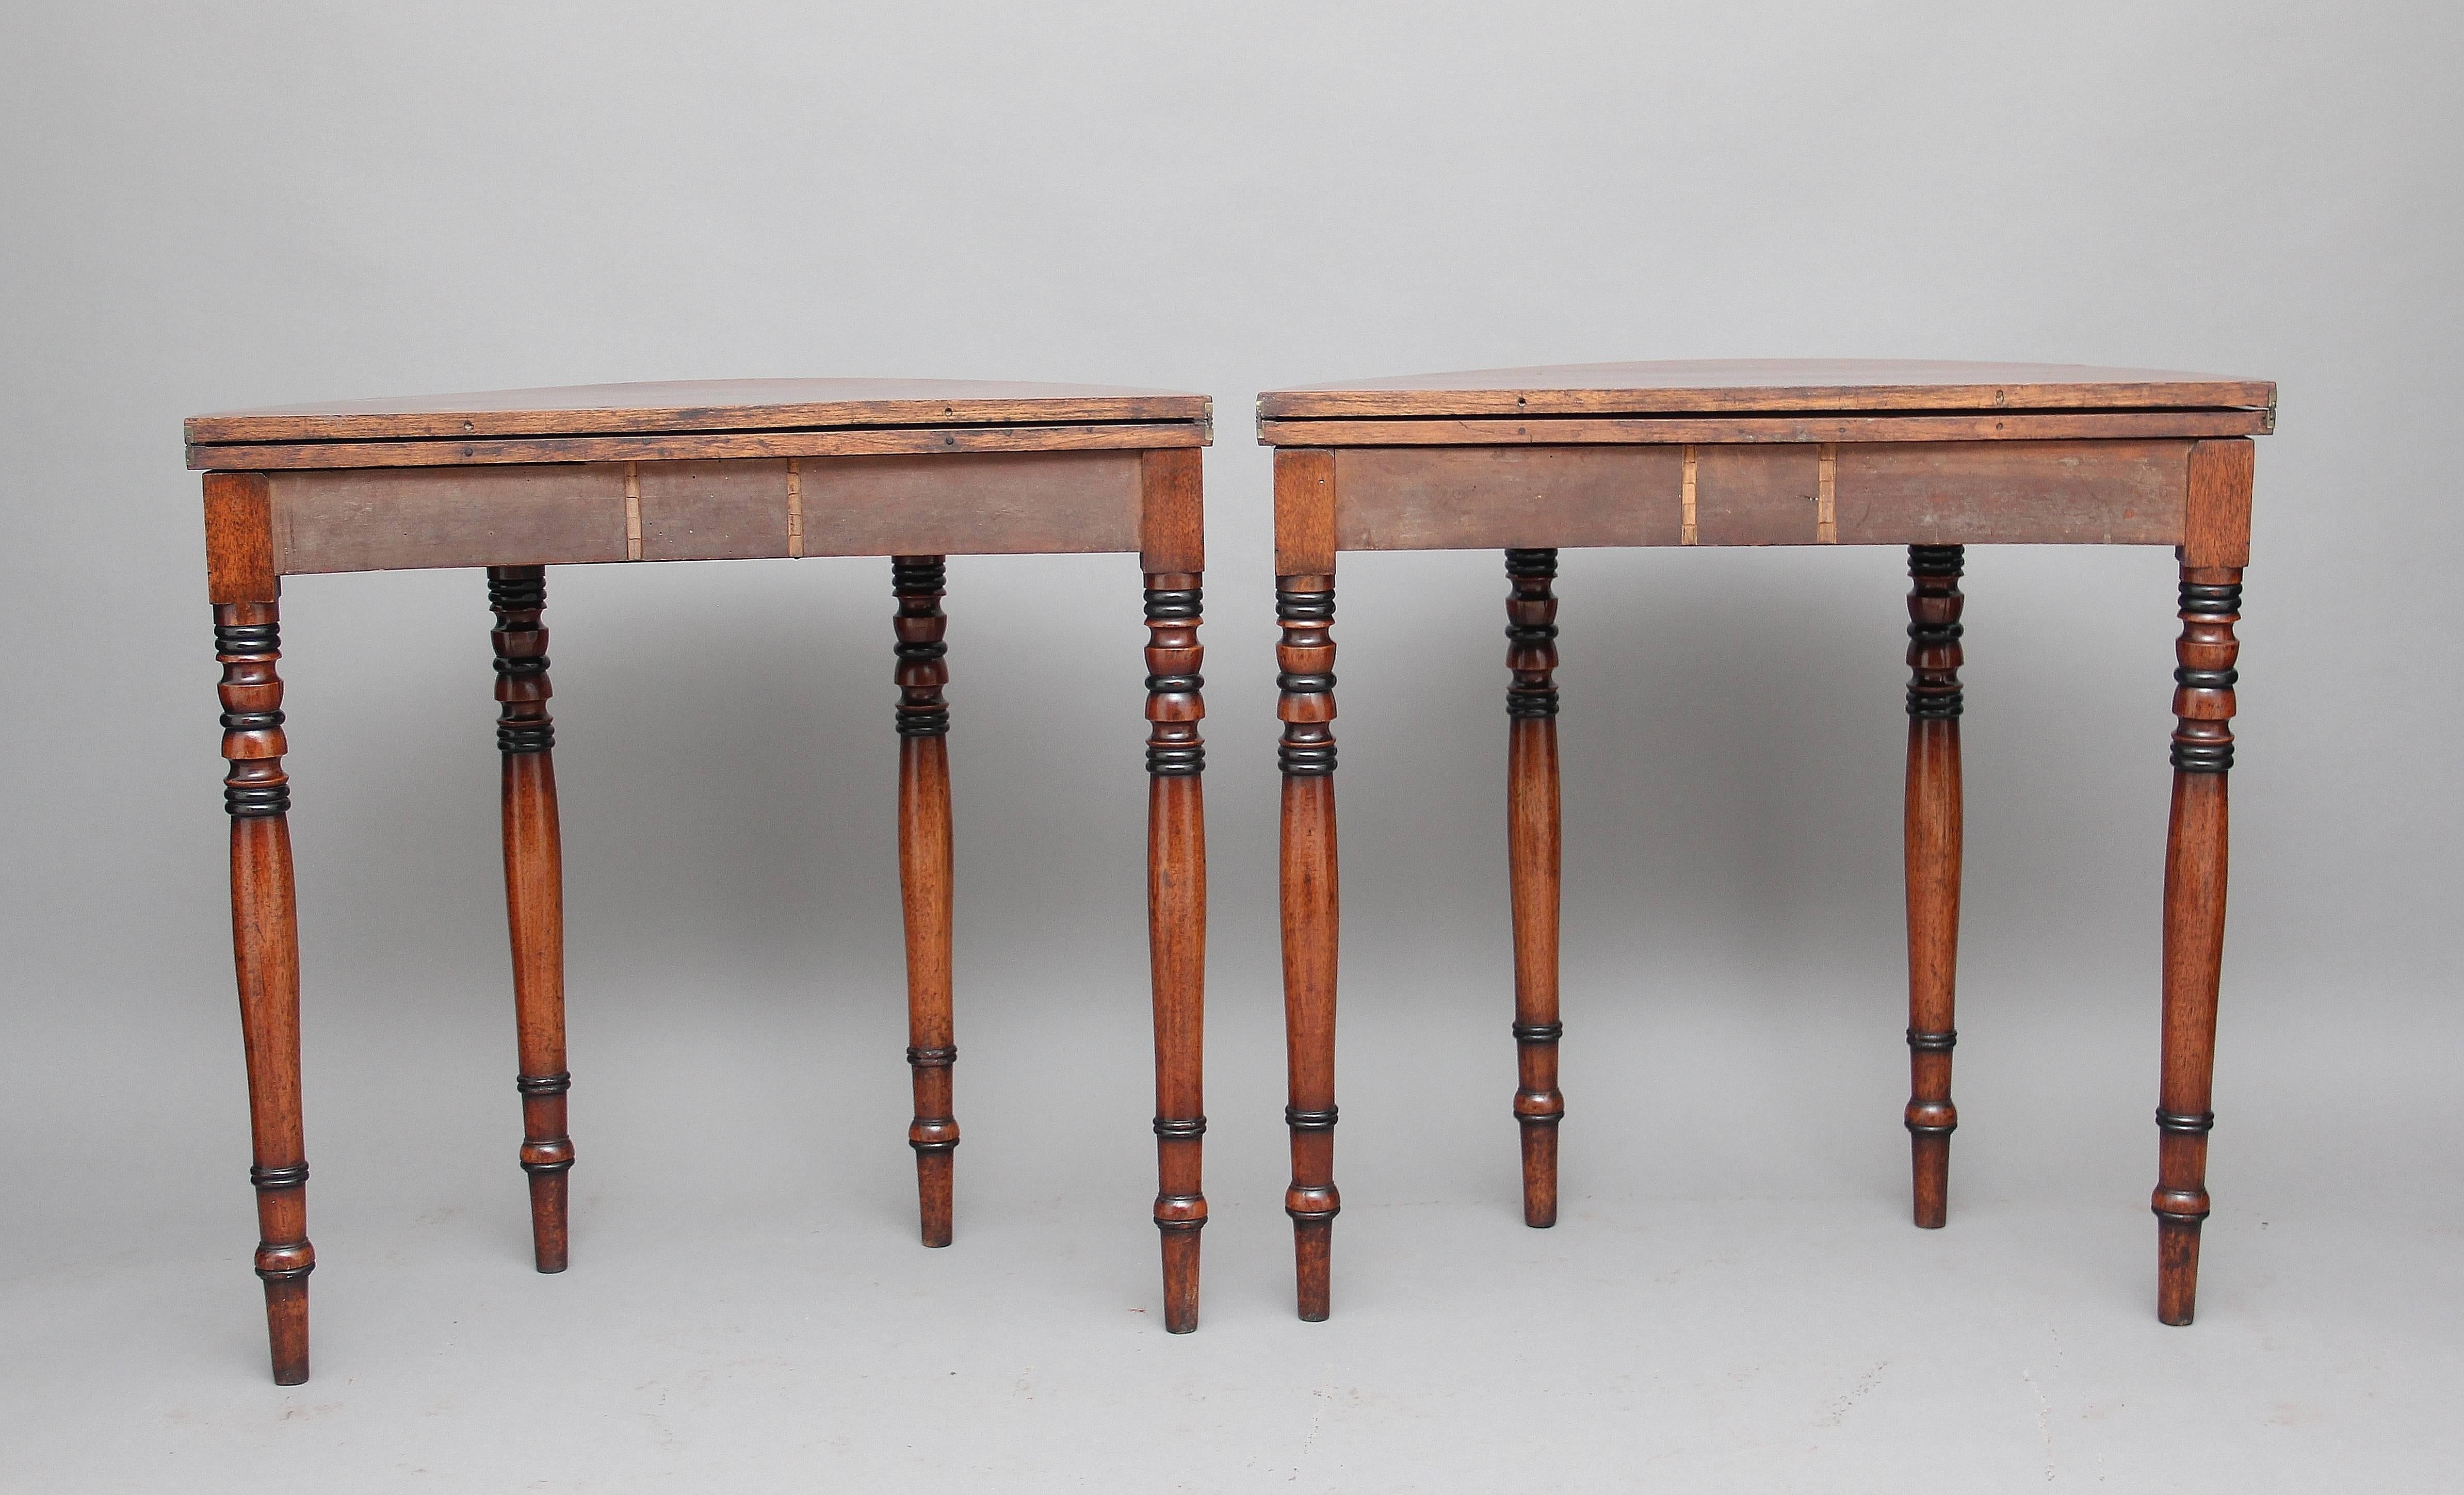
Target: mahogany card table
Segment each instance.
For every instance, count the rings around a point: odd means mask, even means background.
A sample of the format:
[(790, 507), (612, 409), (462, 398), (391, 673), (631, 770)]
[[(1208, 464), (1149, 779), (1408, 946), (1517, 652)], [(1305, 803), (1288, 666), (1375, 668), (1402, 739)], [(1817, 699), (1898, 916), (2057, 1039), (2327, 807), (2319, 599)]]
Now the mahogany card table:
[(1551, 1226), (1557, 1208), (1560, 818), (1554, 689), (1557, 550), (1580, 546), (1906, 545), (1911, 576), (1904, 818), (1914, 1214), (1920, 1227), (1946, 1220), (1962, 816), (1959, 737), (1963, 547), (1992, 542), (2173, 546), (2181, 583), (2163, 924), (2157, 1314), (2168, 1325), (2191, 1321), (2197, 1271), (2227, 869), (2227, 788), (2255, 436), (2273, 430), (2275, 388), (2269, 382), (2140, 370), (1981, 363), (1804, 362), (1628, 363), (1411, 376), (1267, 392), (1259, 399), (1260, 440), (1273, 449), (1282, 740), (1281, 889), (1294, 1226), (1300, 1317), (1330, 1313), (1337, 951), (1333, 625), (1336, 557), (1342, 551), (1500, 548), (1508, 580), (1507, 814), (1525, 1220)]
[(567, 1132), (561, 860), (543, 606), (548, 566), (585, 563), (865, 555), (890, 558), (894, 611), (899, 832), (918, 1184), (924, 1243), (950, 1242), (954, 1170), (951, 849), (943, 595), (947, 554), (1137, 552), (1145, 577), (1149, 915), (1156, 1054), (1159, 1198), (1167, 1329), (1194, 1330), (1198, 1310), (1204, 925), (1200, 613), (1203, 552), (1200, 451), (1210, 441), (1211, 405), (1204, 395), (1057, 385), (894, 380), (775, 380), (590, 386), (319, 405), (201, 416), (186, 423), (187, 467), (202, 471), (209, 586), (220, 664), (236, 973), (250, 1090), (262, 1277), (275, 1381), (295, 1385), (308, 1377), (306, 1180), (299, 1092), (297, 946), (277, 627), (282, 576), (403, 568), (485, 567), (493, 628), (505, 869), (530, 1209), (539, 1271), (567, 1265), (567, 1177), (576, 1154)]

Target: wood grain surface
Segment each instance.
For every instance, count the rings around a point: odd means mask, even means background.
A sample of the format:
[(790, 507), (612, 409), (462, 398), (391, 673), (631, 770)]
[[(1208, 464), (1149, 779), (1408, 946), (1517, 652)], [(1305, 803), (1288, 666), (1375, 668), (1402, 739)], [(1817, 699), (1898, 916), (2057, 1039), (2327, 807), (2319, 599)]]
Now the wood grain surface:
[(273, 539), (273, 508), (268, 478), (260, 473), (209, 473), (202, 483), (209, 602), (218, 605), (245, 602), (275, 602), (278, 596), (278, 573)]
[(1139, 549), (1144, 490), (1141, 454), (1135, 451), (1075, 453), (988, 453), (958, 460), (941, 456), (877, 456), (802, 465), (802, 485), (805, 555), (1084, 553), (1132, 552)]
[(309, 1375), (308, 1281), (317, 1258), (305, 1227), (306, 1165), (301, 1104), (298, 946), (295, 873), (287, 822), (289, 802), (277, 604), (270, 600), (217, 604), (213, 615), (217, 658), (224, 671), (217, 691), (222, 710), (225, 805), (230, 818), (230, 891), (234, 960), (250, 1100), (253, 1186), (260, 1231), (253, 1264), (263, 1285), (273, 1375), (278, 1385), (300, 1385)]
[(507, 917), (513, 970), (524, 1138), (517, 1156), (527, 1177), (536, 1267), (544, 1274), (565, 1271), (569, 1258), (569, 1176), (576, 1154), (567, 1128), (564, 941), (560, 810), (553, 758), (554, 722), (547, 704), (553, 695), (543, 615), (547, 583), (543, 566), (494, 567), (487, 572), (498, 716), (496, 737), (501, 758), (500, 807)]
[(2167, 1325), (2188, 1325), (2194, 1320), (2201, 1228), (2212, 1206), (2204, 1177), (2212, 1126), (2212, 1080), (2229, 868), (2229, 778), (2233, 764), (2242, 568), (2185, 564), (2180, 568), (2181, 631), (2176, 643), (2172, 796), (2165, 862), (2159, 1179), (2150, 1200), (2159, 1223), (2158, 1317)]
[(681, 434), (196, 445), (187, 450), (190, 470), (262, 471), (443, 467), (596, 462), (1111, 450), (1148, 450), (1209, 445), (1209, 429), (1199, 423), (1111, 423), (1092, 424), (685, 433)]
[[(1330, 465), (1335, 549), (1350, 550), (1821, 543), (1821, 448), (1815, 445), (1716, 444), (1700, 446), (1433, 448), (1358, 448), (1278, 452), (1285, 485)], [(1834, 449), (1832, 542), (1858, 544), (2056, 542), (2176, 544), (2183, 541), (2191, 448), (2243, 443), (2080, 442), (1871, 443)], [(1296, 554), (1279, 561), (1315, 573), (1328, 562)], [(1693, 466), (1692, 539), (1687, 539), (1686, 465)], [(1299, 502), (1302, 487), (1278, 488), (1287, 507)], [(1298, 509), (1278, 534), (1301, 536)]]
[(2052, 442), (1842, 445), (1837, 450), (1837, 539), (1843, 543), (2177, 543), (2183, 532), (2190, 443), (2178, 441)]
[(574, 563), (626, 560), (626, 470), (622, 463), (529, 468), (376, 470), (275, 473), (271, 476), (275, 566), (285, 574), (422, 568)]
[[(636, 484), (641, 540), (640, 559), (648, 561), (782, 557), (789, 554), (789, 459), (743, 461), (695, 461), (637, 464)], [(796, 498), (803, 497), (801, 473)]]
[[(786, 460), (285, 472), (269, 477), (274, 568), (283, 574), (443, 567), (790, 556), (1126, 552), (1139, 549), (1145, 517), (1144, 457), (1129, 451), (843, 458), (796, 464), (793, 488)], [(1176, 545), (1193, 542), (1193, 521), (1182, 512)]]
[(2270, 410), (2185, 410), (2153, 411), (1856, 414), (1818, 413), (1526, 417), (1264, 420), (1259, 427), (1261, 444), (1275, 447), (1346, 447), (1788, 443), (1792, 444), (2219, 437), (2267, 434), (2273, 428)]
[(1508, 669), (1507, 835), (1513, 961), (1514, 1016), (1518, 1082), (1511, 1108), (1520, 1132), (1524, 1218), (1528, 1227), (1551, 1228), (1558, 1219), (1558, 1131), (1566, 1107), (1558, 1083), (1562, 810), (1557, 733), (1555, 549), (1507, 550)]
[(2196, 442), (2189, 454), (2187, 509), (2183, 540), (2185, 563), (2196, 567), (2243, 567), (2248, 564), (2252, 498), (2255, 476), (2255, 446), (2248, 439)]
[(921, 379), (763, 379), (615, 384), (385, 398), (275, 407), (198, 415), (185, 423), (187, 443), (368, 441), (434, 438), (772, 430), (882, 426), (963, 426), (1121, 421), (1209, 421), (1209, 397), (1182, 392), (1085, 385)]
[[(1192, 1332), (1199, 1324), (1200, 1237), (1209, 1210), (1202, 1191), (1204, 983), (1207, 886), (1203, 800), (1202, 575), (1196, 571), (1148, 571), (1145, 579), (1149, 804), (1147, 881), (1155, 1056), (1157, 1191), (1153, 1216), (1160, 1236), (1165, 1329), (1174, 1333)], [(1160, 453), (1149, 457), (1149, 513), (1196, 497), (1195, 472), (1179, 472)]]
[(1142, 512), (1139, 530), (1141, 567), (1145, 573), (1203, 573), (1205, 553), (1202, 498), (1202, 458), (1195, 449), (1150, 451), (1141, 456)]
[(1819, 539), (1817, 496), (1821, 448), (1813, 445), (1761, 446), (1717, 445), (1696, 447), (1698, 544), (1705, 545), (1815, 544)]
[(954, 1235), (954, 1154), (962, 1136), (954, 1111), (953, 900), (953, 822), (947, 745), (950, 714), (943, 693), (949, 679), (942, 602), (946, 586), (946, 559), (938, 555), (900, 555), (892, 557), (896, 680), (901, 694), (893, 715), (900, 746), (897, 797), (898, 858), (906, 959), (913, 1115), (907, 1140), (915, 1156), (921, 1242), (929, 1248), (948, 1247)]
[(1283, 389), (1259, 396), (1261, 418), (1307, 418), (1529, 416), (1765, 411), (2038, 411), (2206, 408), (2273, 409), (2276, 386), (2270, 382), (2182, 372), (2058, 364), (1899, 361), (1814, 360), (1806, 361), (1696, 361), (1546, 366), (1384, 377)]
[(1347, 449), (1333, 452), (1335, 546), (1345, 550), (1477, 549), (1677, 544), (1680, 539), (1681, 449), (1676, 447), (1540, 447), (1487, 449)]

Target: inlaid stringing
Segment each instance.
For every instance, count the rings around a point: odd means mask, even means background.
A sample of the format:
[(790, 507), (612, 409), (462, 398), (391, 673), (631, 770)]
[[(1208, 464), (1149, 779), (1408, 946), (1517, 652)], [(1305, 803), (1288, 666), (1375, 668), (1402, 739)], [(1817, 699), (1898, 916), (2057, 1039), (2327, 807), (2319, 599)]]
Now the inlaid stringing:
[(627, 561), (640, 561), (643, 554), (643, 531), (640, 503), (638, 464), (629, 462), (625, 465), (625, 498)]
[(1699, 543), (1699, 531), (1697, 519), (1697, 451), (1695, 446), (1687, 445), (1683, 450), (1682, 510), (1681, 544), (1689, 546)]

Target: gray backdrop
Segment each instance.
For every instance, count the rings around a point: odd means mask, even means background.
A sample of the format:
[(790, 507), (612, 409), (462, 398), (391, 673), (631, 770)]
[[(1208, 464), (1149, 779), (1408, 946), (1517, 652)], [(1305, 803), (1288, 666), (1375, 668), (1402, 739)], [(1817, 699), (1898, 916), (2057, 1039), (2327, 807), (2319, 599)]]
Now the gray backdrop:
[[(1, 1000), (0, 1488), (2428, 1488), (2460, 1452), (2452, 595), (2462, 26), (2449, 6), (18, 6), (3, 19), (8, 713), (16, 791)], [(296, 580), (285, 591), (304, 973), (317, 1378), (266, 1381), (225, 893), (196, 482), (180, 465), (179, 419), (255, 403), (645, 378), (838, 373), (1083, 380), (1209, 391), (1212, 875), (1205, 1328), (1161, 1334), (1152, 1233), (1136, 575), (1129, 558), (957, 560), (950, 567), (959, 883), (958, 1244), (914, 1245), (891, 810), (889, 565), (881, 561), (573, 568), (551, 578), (573, 992), (574, 1268), (529, 1273), (496, 845), (487, 615), (475, 572)], [(1899, 889), (1903, 558), (1892, 552), (1567, 553), (1565, 1223), (1518, 1223), (1502, 823), (1505, 587), (1493, 554), (1347, 560), (1339, 637), (1346, 913), (1335, 1319), (1292, 1321), (1276, 979), (1268, 461), (1252, 443), (1255, 390), (1346, 375), (1641, 357), (1902, 356), (2123, 363), (2276, 378), (2249, 578), (2233, 889), (2200, 1321), (2152, 1320), (2158, 894), (2171, 638), (2171, 558), (2158, 550), (1969, 555), (1967, 898), (1952, 1225), (1906, 1225)]]

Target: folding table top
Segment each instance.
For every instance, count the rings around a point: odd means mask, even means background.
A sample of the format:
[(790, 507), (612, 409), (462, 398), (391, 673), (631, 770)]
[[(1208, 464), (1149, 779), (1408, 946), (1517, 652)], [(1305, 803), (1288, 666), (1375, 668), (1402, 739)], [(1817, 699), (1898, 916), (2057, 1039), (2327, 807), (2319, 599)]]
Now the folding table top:
[(450, 465), (473, 463), (781, 455), (964, 450), (1022, 451), (1205, 444), (1212, 403), (1200, 394), (1082, 385), (916, 379), (770, 379), (622, 384), (346, 401), (225, 412), (192, 417), (184, 426), (190, 468), (225, 470)]
[(1259, 397), (1261, 439), (1271, 445), (1444, 444), (1471, 441), (1827, 440), (1895, 439), (1881, 422), (1904, 422), (1905, 439), (2074, 435), (2211, 436), (2262, 433), (2272, 429), (2276, 392), (2270, 382), (2182, 372), (2057, 364), (1897, 361), (1815, 360), (1633, 363), (1467, 371), (1344, 381), (1271, 391)]
[(2270, 382), (2181, 372), (2057, 364), (1851, 360), (1650, 362), (1549, 366), (1396, 376), (1308, 385), (1262, 394), (1259, 413), (1277, 418), (1822, 411), (2069, 411), (2129, 408), (2270, 408), (2276, 390)]

